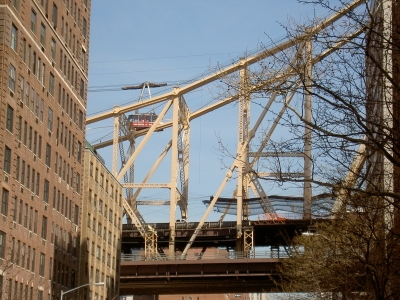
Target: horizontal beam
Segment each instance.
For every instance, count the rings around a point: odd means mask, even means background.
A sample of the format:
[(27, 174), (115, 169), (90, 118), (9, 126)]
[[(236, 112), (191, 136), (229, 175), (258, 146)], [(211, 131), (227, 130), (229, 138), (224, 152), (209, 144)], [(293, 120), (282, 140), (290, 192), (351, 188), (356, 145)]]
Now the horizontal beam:
[(304, 153), (298, 152), (258, 152), (260, 153), (254, 152), (249, 152), (248, 156), (249, 155), (251, 157), (304, 157)]
[(139, 205), (155, 206), (159, 206), (170, 205), (170, 201), (153, 201), (149, 200), (147, 201), (136, 201), (136, 204)]
[(202, 79), (196, 81), (182, 88), (176, 88), (172, 91), (162, 95), (143, 101), (121, 107), (117, 106), (111, 110), (86, 119), (86, 124), (90, 124), (125, 113), (162, 102), (174, 97), (178, 97), (190, 92), (207, 84), (255, 63), (261, 60), (274, 55), (293, 46), (294, 45), (300, 43), (309, 37), (321, 31), (339, 19), (346, 13), (350, 11), (365, 1), (366, 0), (356, 0), (329, 18), (295, 38), (283, 42), (273, 47), (247, 58), (242, 59), (236, 63), (218, 71)]
[(123, 183), (121, 184), (123, 188), (170, 188), (170, 184), (168, 183)]

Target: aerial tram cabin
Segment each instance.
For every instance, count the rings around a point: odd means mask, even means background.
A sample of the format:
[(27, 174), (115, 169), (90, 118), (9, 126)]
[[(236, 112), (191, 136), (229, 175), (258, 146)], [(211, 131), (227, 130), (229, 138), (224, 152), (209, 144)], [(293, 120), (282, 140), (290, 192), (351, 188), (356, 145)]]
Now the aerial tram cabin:
[(153, 125), (156, 120), (158, 116), (153, 112), (151, 113), (137, 113), (129, 115), (128, 118), (132, 130), (133, 129), (140, 130), (149, 128)]
[[(158, 116), (154, 112), (148, 113), (139, 113), (137, 110), (135, 113), (128, 116), (128, 120), (132, 129), (141, 130), (149, 128), (153, 125), (156, 120)], [(130, 90), (141, 89), (141, 93), (138, 102), (142, 102), (144, 92), (147, 87), (148, 93), (150, 99), (151, 97), (150, 87), (156, 88), (159, 87), (167, 86), (167, 83), (152, 83), (147, 81), (139, 85), (122, 87), (122, 90)]]

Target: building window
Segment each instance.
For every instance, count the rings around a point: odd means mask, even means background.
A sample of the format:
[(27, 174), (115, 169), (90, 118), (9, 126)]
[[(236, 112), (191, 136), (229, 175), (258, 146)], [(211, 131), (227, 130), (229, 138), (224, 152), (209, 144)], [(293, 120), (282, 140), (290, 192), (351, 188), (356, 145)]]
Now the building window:
[(74, 215), (74, 224), (77, 225), (78, 225), (79, 212), (79, 208), (76, 204), (75, 206)]
[(31, 13), (31, 30), (36, 36), (36, 27), (37, 17), (36, 12), (32, 10)]
[(20, 101), (23, 102), (24, 100), (24, 79), (21, 75), (20, 77)]
[(58, 11), (58, 7), (53, 3), (52, 21), (54, 26), (55, 29), (57, 26)]
[(80, 81), (80, 96), (83, 100), (84, 96), (84, 82), (82, 78)]
[(44, 100), (42, 99), (40, 99), (39, 115), (39, 118), (41, 122), (43, 122), (44, 108)]
[(36, 235), (37, 233), (37, 223), (38, 215), (38, 211), (35, 211), (34, 218), (34, 222), (33, 231)]
[(50, 169), (51, 163), (51, 147), (50, 145), (46, 143), (46, 152), (45, 163)]
[(9, 174), (10, 174), (11, 164), (11, 149), (6, 146), (5, 148), (4, 161), (4, 171)]
[(49, 181), (45, 179), (44, 184), (44, 194), (43, 198), (44, 202), (49, 203)]
[[(45, 254), (41, 253), (40, 254), (40, 262), (39, 271), (39, 275), (43, 277), (44, 276), (45, 264)], [(43, 294), (42, 296), (41, 298), (43, 298)], [(37, 297), (39, 298), (41, 297)]]
[(79, 193), (80, 193), (80, 174), (78, 173), (76, 173), (76, 178), (75, 176), (76, 180), (76, 192)]
[(104, 183), (104, 176), (101, 172), (100, 177), (100, 187), (103, 187)]
[[(39, 78), (38, 78), (41, 82), (44, 87), (45, 85), (45, 81), (46, 67), (44, 63), (42, 65), (42, 70), (41, 75), (39, 72)], [(53, 90), (52, 94), (54, 97), (54, 88), (53, 86)], [(40, 68), (40, 64), (38, 64), (38, 68)], [(53, 84), (54, 85), (54, 81)]]
[(28, 225), (28, 204), (26, 204), (24, 205), (23, 216), (23, 225), (26, 229)]
[(16, 181), (19, 181), (20, 164), (20, 158), (21, 157), (17, 156), (16, 163), (15, 173), (15, 177)]
[(37, 58), (36, 53), (37, 52), (33, 51), (32, 64), (32, 70), (34, 75), (36, 76), (36, 67), (37, 69), (36, 64), (36, 60)]
[(82, 33), (84, 38), (86, 39), (87, 29), (87, 23), (85, 18), (83, 18), (83, 24)]
[(81, 162), (82, 144), (79, 142), (78, 141), (77, 148), (77, 158), (78, 162)]
[(46, 28), (43, 23), (41, 23), (40, 32), (40, 42), (43, 47), (45, 47), (46, 37)]
[(1, 212), (3, 215), (7, 216), (8, 209), (8, 205), (9, 191), (3, 188), (2, 195)]
[(12, 133), (13, 131), (13, 117), (14, 109), (9, 105), (7, 105), (7, 114), (6, 125), (6, 129)]
[(42, 230), (41, 235), (42, 239), (46, 240), (47, 232), (47, 219), (44, 215), (42, 218)]
[(51, 131), (52, 131), (53, 117), (53, 111), (49, 106), (48, 109), (48, 130)]
[(4, 258), (5, 256), (5, 248), (6, 238), (6, 234), (4, 232), (0, 231), (0, 258)]
[(15, 51), (17, 51), (18, 37), (18, 31), (17, 27), (13, 24), (12, 23), (11, 34), (11, 48)]
[(49, 88), (49, 93), (54, 97), (55, 82), (55, 78), (53, 74), (50, 72)]
[(16, 73), (16, 69), (11, 63), (10, 65), (9, 82), (9, 89), (13, 92), (15, 92), (15, 87)]
[(51, 39), (51, 45), (50, 52), (52, 60), (55, 61), (56, 57), (56, 41), (53, 39)]
[(38, 150), (38, 157), (41, 158), (42, 141), (42, 136), (39, 135)]
[(86, 61), (86, 52), (82, 47), (81, 56), (81, 65), (83, 69), (85, 69)]

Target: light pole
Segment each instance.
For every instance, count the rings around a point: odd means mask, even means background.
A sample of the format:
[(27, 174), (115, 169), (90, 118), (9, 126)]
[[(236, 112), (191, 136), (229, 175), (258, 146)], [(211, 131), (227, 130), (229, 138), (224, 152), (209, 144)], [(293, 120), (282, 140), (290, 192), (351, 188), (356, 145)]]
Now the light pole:
[(100, 282), (96, 283), (90, 283), (82, 285), (72, 289), (68, 290), (64, 292), (65, 291), (61, 291), (61, 295), (60, 300), (62, 300), (63, 299), (63, 295), (70, 292), (74, 291), (82, 287), (93, 285), (96, 286), (104, 286), (104, 282)]

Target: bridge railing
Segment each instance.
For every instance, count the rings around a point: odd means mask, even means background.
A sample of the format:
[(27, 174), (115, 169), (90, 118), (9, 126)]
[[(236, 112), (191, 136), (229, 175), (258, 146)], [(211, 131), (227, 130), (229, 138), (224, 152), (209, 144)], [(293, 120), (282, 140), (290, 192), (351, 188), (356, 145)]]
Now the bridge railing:
[[(232, 228), (232, 229), (236, 228), (236, 222), (232, 221), (225, 221), (223, 222), (205, 222), (202, 227), (204, 229), (213, 228), (211, 229)], [(196, 229), (199, 223), (200, 222), (176, 222), (175, 224), (175, 228), (178, 229)], [(168, 230), (169, 228), (169, 223), (148, 223), (148, 226), (149, 225), (156, 230)], [(123, 224), (123, 230), (137, 230), (137, 228), (135, 224)], [(249, 226), (251, 225), (251, 221), (244, 221), (242, 226)]]
[[(248, 220), (242, 222), (242, 226), (252, 226), (261, 222), (268, 223), (283, 223), (293, 221), (302, 220), (304, 214), (298, 213), (280, 213), (278, 218), (269, 216), (268, 214), (259, 215), (257, 220)], [(223, 221), (221, 222), (204, 222), (202, 229), (236, 229), (237, 221)], [(175, 223), (175, 229), (190, 229), (195, 230), (200, 222), (185, 222), (181, 221)], [(169, 223), (147, 223), (155, 230), (169, 230)], [(136, 224), (123, 224), (122, 229), (125, 231), (133, 230), (137, 230)]]
[(267, 251), (263, 252), (262, 251), (258, 252), (252, 252), (248, 253), (238, 252), (214, 253), (206, 254), (187, 254), (184, 258), (180, 254), (176, 254), (171, 257), (165, 254), (150, 255), (148, 256), (137, 254), (121, 254), (121, 261), (151, 261), (184, 260), (205, 260), (226, 259), (233, 260), (248, 259), (271, 258), (287, 258), (290, 256), (284, 251)]

